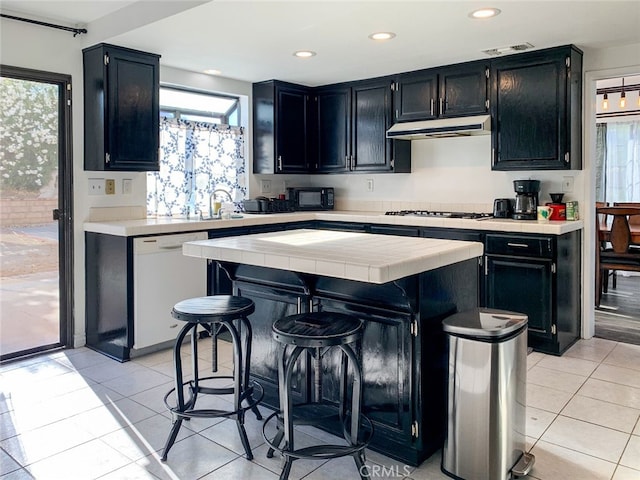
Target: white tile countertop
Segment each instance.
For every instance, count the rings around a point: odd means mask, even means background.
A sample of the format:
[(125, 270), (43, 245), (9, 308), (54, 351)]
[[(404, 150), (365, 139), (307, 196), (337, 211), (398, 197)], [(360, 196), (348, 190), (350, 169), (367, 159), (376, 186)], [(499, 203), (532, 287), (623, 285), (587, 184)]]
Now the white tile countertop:
[(119, 236), (135, 236), (230, 228), (314, 220), (322, 220), (367, 223), (377, 224), (449, 228), (509, 232), (531, 233), (559, 235), (583, 228), (583, 221), (552, 221), (546, 222), (488, 218), (483, 220), (401, 216), (387, 216), (379, 212), (329, 211), (327, 212), (302, 212), (275, 214), (243, 214), (228, 220), (206, 220), (170, 218), (148, 218), (132, 220), (89, 222), (84, 223), (84, 231)]
[(458, 241), (323, 230), (300, 229), (296, 230), (237, 236), (183, 243), (183, 253), (189, 256), (319, 275), (380, 284), (477, 257), (483, 255), (483, 244), (476, 242)]

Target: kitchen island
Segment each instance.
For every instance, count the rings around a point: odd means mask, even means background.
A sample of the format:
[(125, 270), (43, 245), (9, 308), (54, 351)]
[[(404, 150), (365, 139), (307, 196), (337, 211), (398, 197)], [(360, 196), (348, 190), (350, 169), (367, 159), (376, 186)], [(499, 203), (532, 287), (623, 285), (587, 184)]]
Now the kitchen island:
[[(256, 312), (249, 317), (254, 331), (251, 364), (252, 374), (265, 388), (265, 404), (277, 408), (277, 346), (271, 337), (271, 326), (274, 320), (286, 315), (319, 310), (346, 313), (356, 316), (365, 322), (365, 331), (361, 349), (364, 379), (364, 412), (373, 422), (376, 430), (370, 448), (415, 466), (441, 448), (444, 436), (446, 396), (446, 342), (441, 326), (441, 321), (452, 313), (478, 306), (478, 258), (483, 255), (483, 244), (475, 242), (403, 237), (352, 232), (299, 229), (295, 230), (220, 238), (185, 243), (182, 250), (185, 255), (216, 260), (232, 281), (234, 294), (251, 298), (256, 304)], [(312, 375), (300, 375), (294, 385), (294, 402), (308, 400), (313, 394)], [(323, 399), (333, 403), (338, 398), (339, 388), (327, 374), (323, 387)], [(329, 353), (322, 365), (331, 370), (339, 363), (339, 357)], [(312, 365), (309, 358), (301, 358), (298, 367), (300, 373), (311, 373)]]

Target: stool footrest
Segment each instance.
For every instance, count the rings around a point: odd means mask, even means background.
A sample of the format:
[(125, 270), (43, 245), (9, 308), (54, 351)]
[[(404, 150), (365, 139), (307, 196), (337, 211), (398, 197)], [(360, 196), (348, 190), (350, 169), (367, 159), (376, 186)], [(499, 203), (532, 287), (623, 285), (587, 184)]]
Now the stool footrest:
[(207, 394), (224, 395), (233, 394), (234, 392), (234, 388), (232, 387), (219, 388), (209, 387), (198, 387), (197, 391), (198, 393)]
[[(236, 415), (254, 408), (259, 404), (264, 395), (264, 390), (261, 384), (255, 381), (251, 381), (249, 388), (242, 391), (240, 395), (240, 402), (249, 398), (250, 400), (247, 404), (236, 410), (198, 409), (192, 409), (193, 397), (187, 402), (185, 402), (186, 409), (181, 411), (177, 405), (173, 406), (169, 404), (168, 397), (175, 391), (175, 387), (168, 391), (164, 398), (165, 405), (170, 412), (179, 418), (190, 418), (194, 417), (205, 418), (228, 417)], [(229, 390), (228, 394), (234, 394), (234, 389), (220, 389), (203, 387), (199, 387), (196, 392), (193, 388), (192, 381), (183, 382), (183, 386), (189, 385), (194, 393), (210, 394), (206, 390)], [(198, 380), (201, 381), (224, 378), (225, 377), (208, 377)], [(257, 393), (257, 397), (252, 396)]]
[[(263, 424), (263, 437), (268, 445), (274, 450), (278, 451), (281, 455), (295, 459), (331, 459), (346, 456), (352, 456), (364, 450), (370, 442), (374, 431), (373, 425), (370, 419), (364, 415), (360, 415), (360, 417), (366, 427), (366, 435), (364, 439), (355, 444), (346, 445), (328, 444), (307, 447), (291, 451), (287, 450), (287, 446), (281, 447), (275, 444), (274, 439), (267, 438), (266, 429), (268, 424), (275, 418), (279, 425), (281, 421), (278, 417), (280, 412), (276, 411), (266, 418)], [(305, 425), (310, 425), (311, 423), (304, 422)]]

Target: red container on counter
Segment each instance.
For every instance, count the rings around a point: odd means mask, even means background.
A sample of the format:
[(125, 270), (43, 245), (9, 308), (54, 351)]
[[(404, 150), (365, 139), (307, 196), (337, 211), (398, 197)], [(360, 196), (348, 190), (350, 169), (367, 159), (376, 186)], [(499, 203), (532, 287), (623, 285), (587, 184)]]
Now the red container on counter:
[(566, 221), (566, 203), (546, 203), (546, 206), (552, 207), (552, 211), (549, 219), (552, 221)]

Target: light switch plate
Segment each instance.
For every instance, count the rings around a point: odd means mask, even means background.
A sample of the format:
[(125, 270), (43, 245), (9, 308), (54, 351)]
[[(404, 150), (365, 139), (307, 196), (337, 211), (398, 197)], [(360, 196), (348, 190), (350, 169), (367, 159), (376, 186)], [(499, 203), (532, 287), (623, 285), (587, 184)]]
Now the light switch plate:
[(271, 193), (271, 181), (269, 180), (263, 180), (265, 179), (261, 180), (261, 193)]
[(122, 193), (126, 195), (132, 194), (132, 179), (123, 179), (122, 182)]
[(367, 192), (373, 192), (374, 190), (374, 180), (370, 178), (366, 180), (366, 184)]
[(574, 177), (569, 176), (565, 176), (563, 177), (562, 188), (562, 192), (567, 193), (571, 193), (573, 192), (574, 182)]

